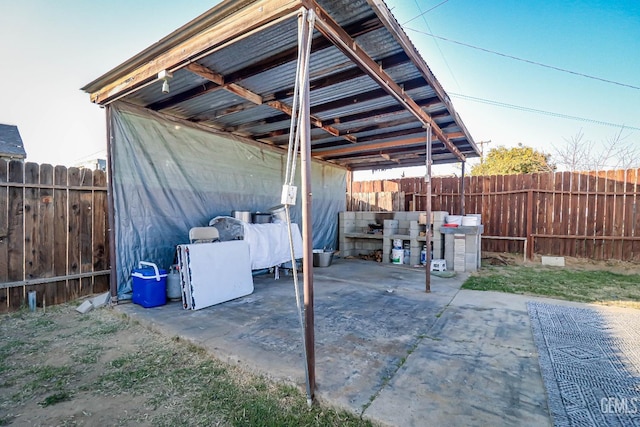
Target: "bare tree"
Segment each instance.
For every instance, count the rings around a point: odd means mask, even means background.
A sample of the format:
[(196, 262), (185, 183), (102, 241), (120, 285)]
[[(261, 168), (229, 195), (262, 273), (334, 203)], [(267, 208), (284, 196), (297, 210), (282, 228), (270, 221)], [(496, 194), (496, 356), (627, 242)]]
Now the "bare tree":
[(584, 135), (581, 129), (576, 134), (568, 138), (563, 138), (566, 144), (560, 147), (554, 147), (555, 151), (554, 155), (556, 163), (571, 172), (579, 170), (584, 170), (587, 166), (590, 152), (592, 151), (592, 141), (584, 140)]
[(590, 140), (585, 140), (582, 130), (578, 131), (575, 135), (569, 138), (563, 138), (566, 144), (560, 147), (555, 147), (555, 151), (554, 158), (557, 164), (570, 171), (587, 170), (592, 170), (597, 171), (607, 169), (624, 169), (640, 167), (640, 147), (632, 141), (628, 139), (631, 134), (624, 134), (624, 128), (620, 128), (614, 135), (597, 144)]

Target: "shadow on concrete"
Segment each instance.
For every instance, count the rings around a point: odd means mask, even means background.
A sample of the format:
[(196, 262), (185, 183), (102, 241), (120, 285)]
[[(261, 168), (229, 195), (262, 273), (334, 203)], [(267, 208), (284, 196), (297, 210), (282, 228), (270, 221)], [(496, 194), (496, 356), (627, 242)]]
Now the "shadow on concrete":
[[(431, 293), (424, 293), (425, 272), (423, 268), (382, 264), (369, 261), (335, 259), (331, 267), (314, 269), (317, 398), (329, 404), (343, 408), (383, 424), (408, 426), (413, 425), (549, 425), (545, 395), (528, 319), (524, 298), (502, 304), (499, 294), (489, 292), (459, 291), (465, 275), (445, 279), (432, 276)], [(270, 275), (254, 277), (254, 294), (198, 311), (183, 310), (180, 302), (147, 309), (131, 304), (118, 305), (118, 310), (165, 334), (178, 336), (202, 346), (219, 358), (275, 379), (294, 382), (304, 390), (304, 365), (301, 334), (296, 306), (292, 275), (282, 275), (279, 281)]]

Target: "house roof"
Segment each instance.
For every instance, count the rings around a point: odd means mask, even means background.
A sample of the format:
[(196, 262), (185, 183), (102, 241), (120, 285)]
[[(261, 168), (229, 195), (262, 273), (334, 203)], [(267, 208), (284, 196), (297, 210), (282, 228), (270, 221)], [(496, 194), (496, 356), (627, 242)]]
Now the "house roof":
[(0, 124), (0, 157), (6, 157), (22, 159), (26, 158), (26, 154), (21, 136), (17, 126), (12, 125)]
[[(432, 154), (434, 163), (454, 162), (479, 155), (479, 151), (444, 90), (382, 0), (227, 0), (182, 27), (140, 53), (84, 87), (92, 102), (103, 105), (120, 100), (177, 118), (194, 122), (217, 131), (224, 131), (272, 146), (286, 148), (289, 138), (290, 117), (297, 63), (298, 12), (302, 6), (316, 13), (316, 21), (310, 60), (310, 100), (312, 156), (353, 170), (425, 165), (425, 125), (430, 123), (432, 130)], [(157, 73), (165, 69), (174, 75), (169, 81), (170, 93), (163, 93)]]

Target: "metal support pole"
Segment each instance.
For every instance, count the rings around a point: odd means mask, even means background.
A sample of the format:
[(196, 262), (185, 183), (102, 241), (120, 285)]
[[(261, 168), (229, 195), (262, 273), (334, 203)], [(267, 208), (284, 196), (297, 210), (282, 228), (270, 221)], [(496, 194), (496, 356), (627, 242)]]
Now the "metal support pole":
[(461, 165), (461, 171), (460, 192), (460, 215), (465, 215), (465, 166), (466, 162), (462, 160)]
[[(314, 399), (315, 387), (315, 351), (314, 318), (313, 271), (313, 244), (312, 221), (312, 196), (311, 171), (310, 111), (309, 81), (307, 73), (303, 88), (303, 99), (300, 107), (301, 123), (300, 132), (301, 154), (301, 177), (302, 213), (303, 261), (303, 275), (305, 331), (305, 340), (310, 398)], [(308, 22), (303, 19), (303, 24), (306, 31), (310, 31)]]
[(108, 220), (108, 224), (110, 271), (110, 285), (111, 303), (116, 304), (118, 300), (117, 293), (117, 286), (118, 282), (117, 277), (116, 247), (115, 228), (115, 211), (113, 186), (114, 172), (115, 148), (112, 131), (112, 113), (110, 105), (106, 105), (106, 126), (107, 148), (107, 182)]
[(426, 259), (425, 270), (426, 274), (425, 281), (425, 292), (430, 293), (431, 291), (431, 277), (430, 273), (431, 259), (431, 251), (432, 233), (431, 229), (432, 225), (432, 199), (431, 167), (432, 159), (431, 128), (430, 124), (425, 126), (426, 132), (426, 174), (425, 178), (426, 188), (426, 221), (427, 225), (426, 230)]

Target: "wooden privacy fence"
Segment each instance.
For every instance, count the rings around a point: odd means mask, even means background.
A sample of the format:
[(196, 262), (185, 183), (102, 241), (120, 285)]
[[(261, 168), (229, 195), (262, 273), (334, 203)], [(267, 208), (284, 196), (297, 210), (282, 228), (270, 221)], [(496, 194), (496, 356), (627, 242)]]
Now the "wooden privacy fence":
[[(604, 260), (611, 259), (640, 261), (640, 169), (596, 172), (564, 172), (520, 175), (465, 177), (465, 213), (480, 213), (485, 227), (482, 250), (506, 252), (521, 252), (523, 247), (522, 241), (498, 240), (490, 237), (526, 238), (528, 248), (533, 248), (533, 252), (544, 255), (570, 256)], [(351, 188), (352, 193), (361, 193), (371, 191), (394, 191), (405, 194), (404, 210), (425, 210), (425, 184), (423, 178), (406, 178), (400, 180), (369, 182), (354, 182)], [(432, 209), (461, 214), (460, 179), (455, 177), (433, 177), (432, 182)], [(347, 194), (347, 207), (353, 205)]]
[(56, 166), (0, 160), (0, 272), (0, 312), (15, 310), (26, 304), (29, 291), (36, 291), (37, 306), (57, 304), (75, 299), (81, 296), (109, 290), (109, 244), (108, 235), (106, 175), (103, 171)]

